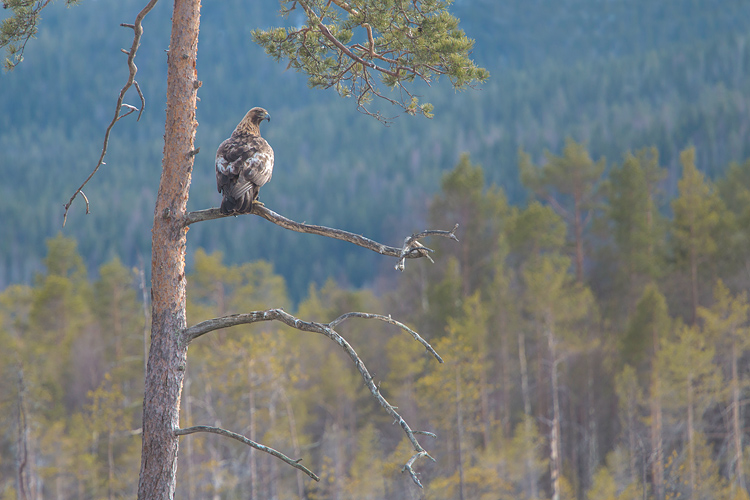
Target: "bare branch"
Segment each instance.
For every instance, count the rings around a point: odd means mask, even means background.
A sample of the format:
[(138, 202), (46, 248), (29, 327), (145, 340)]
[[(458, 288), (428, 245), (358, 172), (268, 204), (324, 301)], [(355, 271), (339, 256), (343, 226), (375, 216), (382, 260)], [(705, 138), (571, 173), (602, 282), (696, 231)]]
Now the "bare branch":
[[(415, 434), (425, 432), (413, 431), (408, 424), (398, 412), (396, 407), (392, 405), (383, 397), (364, 363), (350, 344), (339, 334), (332, 327), (350, 317), (370, 317), (378, 319), (385, 318), (365, 313), (350, 313), (343, 315), (327, 324), (304, 321), (293, 316), (280, 309), (263, 310), (245, 314), (239, 314), (212, 319), (197, 324), (184, 330), (182, 334), (182, 341), (188, 343), (205, 334), (221, 328), (263, 321), (277, 320), (297, 330), (319, 333), (329, 338), (340, 346), (355, 364), (371, 394), (386, 411), (400, 426), (405, 433), (416, 453), (403, 468), (408, 470), (412, 478), (417, 485), (422, 486), (413, 470), (412, 465), (418, 458), (427, 457), (434, 460), (421, 445), (416, 438)], [(406, 326), (392, 320), (390, 322), (410, 331)], [(442, 359), (435, 353), (439, 360)]]
[(187, 428), (174, 430), (174, 434), (178, 436), (191, 434), (201, 432), (213, 433), (234, 439), (259, 450), (267, 453), (283, 461), (289, 465), (303, 472), (316, 481), (320, 481), (319, 477), (300, 463), (302, 459), (294, 460), (272, 448), (266, 446), (255, 442), (242, 435), (217, 427), (201, 425)]
[[(454, 233), (458, 227), (458, 223), (451, 231), (435, 230), (426, 230), (406, 238), (404, 247), (400, 248), (388, 246), (362, 236), (338, 229), (322, 226), (296, 222), (286, 218), (259, 204), (254, 204), (251, 213), (282, 227), (297, 232), (315, 234), (349, 242), (383, 255), (400, 258), (399, 263), (395, 268), (403, 272), (405, 259), (427, 257), (432, 250), (421, 245), (417, 240), (428, 236), (442, 236), (458, 241)], [(198, 222), (222, 218), (231, 216), (223, 214), (216, 208), (186, 213), (184, 221), (185, 226)]]
[(423, 486), (419, 480), (412, 466), (417, 459), (425, 456), (429, 458), (434, 461), (436, 460), (424, 451), (423, 452), (419, 452), (412, 456), (402, 469), (402, 474), (404, 471), (408, 471), (413, 481), (421, 488), (423, 488)]
[(395, 269), (401, 271), (405, 271), (405, 258), (425, 257), (433, 263), (435, 262), (430, 258), (428, 252), (432, 252), (432, 250), (422, 245), (418, 240), (428, 236), (435, 235), (447, 237), (457, 242), (460, 240), (454, 235), (459, 226), (457, 223), (451, 231), (433, 230), (426, 230), (406, 238), (400, 254), (398, 263), (396, 264)]
[(375, 319), (389, 323), (399, 327), (408, 333), (417, 341), (425, 347), (440, 363), (444, 362), (442, 358), (427, 341), (422, 338), (419, 334), (402, 323), (395, 320), (389, 315), (385, 316), (371, 313), (355, 312), (349, 312), (328, 323), (329, 328), (333, 328), (345, 320), (353, 317), (367, 319)]
[[(107, 151), (110, 133), (112, 129), (119, 119), (135, 111), (134, 107), (123, 103), (125, 95), (134, 84), (141, 100), (142, 105), (138, 117), (139, 120), (145, 106), (145, 100), (141, 91), (135, 79), (137, 68), (134, 61), (140, 42), (143, 32), (142, 22), (145, 17), (153, 8), (158, 0), (151, 0), (138, 14), (133, 25), (125, 24), (120, 24), (122, 26), (133, 29), (134, 33), (132, 45), (129, 51), (122, 50), (128, 55), (127, 62), (129, 70), (129, 75), (125, 84), (120, 91), (117, 101), (114, 115), (105, 132), (102, 149), (99, 159), (94, 169), (75, 192), (64, 206), (63, 227), (65, 226), (67, 220), (68, 212), (74, 200), (90, 180), (96, 173), (101, 166), (105, 164), (103, 161)], [(122, 106), (128, 107), (129, 111), (122, 116), (120, 116)], [(87, 215), (89, 212), (89, 207), (87, 201)]]

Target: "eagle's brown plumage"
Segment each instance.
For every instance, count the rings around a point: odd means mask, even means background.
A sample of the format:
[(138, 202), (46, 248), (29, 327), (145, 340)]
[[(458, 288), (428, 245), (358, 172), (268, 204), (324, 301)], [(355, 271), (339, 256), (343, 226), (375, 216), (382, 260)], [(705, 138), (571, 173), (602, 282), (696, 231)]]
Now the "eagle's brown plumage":
[(264, 108), (255, 107), (248, 112), (237, 126), (229, 138), (222, 142), (217, 151), (215, 164), (218, 191), (223, 195), (220, 211), (224, 214), (234, 214), (249, 213), (258, 197), (260, 187), (271, 179), (274, 161), (273, 149), (260, 135), (259, 124), (264, 120), (270, 121), (270, 116)]

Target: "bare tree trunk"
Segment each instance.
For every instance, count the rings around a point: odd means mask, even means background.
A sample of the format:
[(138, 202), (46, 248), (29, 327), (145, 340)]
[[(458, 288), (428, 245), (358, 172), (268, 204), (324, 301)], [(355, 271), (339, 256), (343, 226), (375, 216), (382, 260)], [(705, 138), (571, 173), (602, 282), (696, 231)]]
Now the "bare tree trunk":
[(740, 406), (740, 394), (738, 368), (738, 357), (736, 341), (732, 341), (731, 364), (732, 378), (731, 382), (732, 400), (733, 441), (735, 452), (735, 471), (736, 477), (733, 483), (744, 491), (746, 488), (743, 469), (743, 455), (742, 442), (743, 430), (741, 425)]
[(690, 492), (689, 497), (691, 499), (695, 498), (696, 480), (697, 474), (696, 470), (695, 447), (694, 414), (694, 394), (692, 374), (688, 375), (687, 388), (687, 423), (688, 445), (689, 479)]
[[(521, 382), (525, 419), (524, 423), (525, 427), (526, 437), (531, 436), (532, 432), (531, 407), (531, 403), (528, 378), (528, 373), (525, 346), (525, 336), (522, 332), (518, 334), (519, 357), (519, 361), (521, 373)], [(538, 498), (538, 486), (533, 464), (534, 464), (533, 447), (527, 444), (525, 452), (526, 470), (529, 483), (529, 496), (534, 499)]]
[(486, 451), (491, 445), (491, 427), (493, 419), (490, 414), (489, 393), (486, 372), (482, 366), (480, 373), (480, 395), (483, 426), (483, 447)]
[(655, 500), (663, 500), (664, 496), (663, 471), (664, 469), (663, 465), (664, 461), (663, 455), (662, 434), (662, 410), (660, 402), (660, 382), (657, 374), (654, 374), (651, 391), (651, 419), (652, 423), (651, 428), (652, 462), (652, 479), (654, 488)]
[(510, 415), (511, 409), (511, 393), (512, 381), (510, 365), (511, 365), (509, 350), (509, 337), (507, 331), (507, 327), (503, 321), (501, 341), (501, 393), (502, 403), (500, 411), (501, 424), (504, 436), (509, 436), (511, 433), (511, 419)]
[(462, 393), (461, 392), (461, 364), (456, 364), (456, 409), (457, 431), (457, 437), (458, 441), (457, 446), (457, 452), (459, 475), (459, 500), (465, 500), (466, 498), (464, 492), (464, 481), (463, 458), (462, 452), (463, 432), (463, 416), (461, 406)]
[(637, 478), (636, 474), (637, 468), (636, 438), (635, 431), (636, 433), (635, 421), (636, 411), (635, 407), (636, 403), (629, 398), (627, 405), (627, 410), (626, 414), (627, 418), (628, 440), (629, 456), (629, 479), (631, 483), (635, 483)]
[(662, 430), (662, 415), (660, 377), (659, 368), (657, 362), (657, 358), (660, 347), (659, 330), (654, 326), (652, 329), (652, 358), (651, 367), (652, 375), (650, 400), (651, 414), (652, 476), (655, 498), (655, 500), (664, 500), (664, 464)]
[(115, 499), (114, 488), (114, 433), (111, 429), (108, 432), (108, 443), (107, 447), (108, 453), (108, 499), (111, 500)]
[(17, 427), (16, 460), (16, 483), (18, 499), (20, 500), (35, 499), (30, 483), (29, 465), (28, 440), (28, 429), (24, 399), (25, 389), (23, 374), (23, 370), (19, 365), (17, 376), (18, 401), (17, 412)]
[[(249, 392), (249, 416), (250, 420), (249, 427), (249, 439), (257, 442), (256, 422), (255, 413), (255, 392), (252, 387), (254, 382), (253, 378), (252, 369), (249, 372), (249, 380), (248, 382), (251, 388)], [(250, 500), (258, 500), (258, 490), (257, 457), (256, 451), (252, 447), (249, 451), (250, 487)]]
[[(284, 400), (287, 416), (289, 423), (291, 442), (295, 456), (301, 456), (301, 450), (300, 448), (296, 430), (296, 423), (292, 406), (288, 396), (282, 386), (279, 386), (279, 390), (281, 395)], [(304, 498), (304, 487), (302, 473), (298, 469), (295, 474), (296, 476), (298, 498), (301, 500)]]
[(596, 398), (594, 392), (594, 373), (592, 355), (589, 353), (586, 354), (587, 370), (587, 429), (588, 433), (587, 442), (588, 446), (587, 455), (587, 465), (585, 473), (585, 482), (582, 488), (587, 489), (590, 487), (592, 478), (599, 462), (598, 449), (598, 431), (596, 409)]
[(178, 443), (178, 438), (174, 432), (179, 426), (179, 410), (187, 358), (187, 344), (181, 341), (181, 333), (186, 327), (186, 304), (185, 255), (187, 229), (183, 221), (186, 208), (193, 164), (195, 131), (197, 126), (195, 115), (197, 90), (200, 85), (197, 79), (196, 64), (200, 11), (200, 0), (175, 0), (168, 62), (165, 140), (161, 177), (155, 210), (152, 243), (152, 328), (143, 407), (142, 457), (138, 495), (139, 499), (172, 499), (175, 493)]
[(550, 460), (552, 489), (553, 491), (552, 500), (560, 500), (560, 480), (562, 469), (561, 465), (560, 436), (560, 415), (558, 385), (557, 367), (555, 341), (552, 331), (548, 329), (547, 333), (551, 363), (551, 386), (553, 409), (553, 413), (550, 446)]

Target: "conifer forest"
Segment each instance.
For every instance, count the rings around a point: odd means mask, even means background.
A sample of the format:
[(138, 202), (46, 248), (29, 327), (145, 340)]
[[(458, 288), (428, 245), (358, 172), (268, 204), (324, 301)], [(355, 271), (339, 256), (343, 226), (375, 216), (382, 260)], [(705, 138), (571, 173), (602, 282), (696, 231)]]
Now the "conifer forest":
[[(422, 489), (402, 469), (414, 452), (399, 424), (377, 403), (346, 352), (321, 335), (266, 321), (223, 329), (191, 343), (181, 402), (180, 427), (207, 425), (229, 430), (290, 456), (319, 476), (318, 482), (273, 456), (223, 436), (204, 433), (180, 436), (175, 498), (274, 500), (750, 500), (750, 84), (750, 1), (741, 0), (455, 0), (448, 8), (474, 43), (471, 58), (491, 76), (475, 89), (455, 92), (442, 80), (418, 90), (434, 107), (434, 117), (395, 116), (386, 101), (380, 104), (386, 124), (362, 113), (333, 91), (309, 88), (306, 78), (269, 57), (250, 38), (251, 29), (298, 23), (302, 8), (280, 18), (277, 3), (230, 0), (203, 4), (197, 70), (201, 80), (196, 157), (190, 192), (190, 211), (218, 207), (213, 154), (249, 108), (262, 105), (273, 116), (261, 129), (276, 154), (274, 176), (259, 195), (265, 206), (293, 220), (339, 228), (397, 247), (413, 232), (454, 229), (459, 241), (432, 236), (422, 240), (432, 259), (409, 259), (400, 273), (394, 259), (321, 236), (291, 232), (250, 214), (190, 227), (186, 269), (188, 326), (219, 316), (278, 308), (311, 322), (326, 323), (355, 310), (388, 316), (420, 334), (442, 358), (441, 363), (406, 331), (384, 321), (350, 320), (336, 330), (357, 350), (380, 392), (415, 429), (431, 458), (414, 464)], [(96, 164), (118, 91), (128, 74), (122, 52), (134, 35), (125, 27), (145, 2), (82, 0), (79, 5), (50, 4), (18, 67), (0, 76), (0, 499), (133, 499), (138, 489), (146, 363), (151, 333), (151, 233), (164, 140), (165, 52), (169, 44), (170, 2), (158, 3), (144, 23), (137, 73), (146, 104), (141, 120), (129, 115), (113, 128), (106, 162), (62, 223), (63, 206)]]

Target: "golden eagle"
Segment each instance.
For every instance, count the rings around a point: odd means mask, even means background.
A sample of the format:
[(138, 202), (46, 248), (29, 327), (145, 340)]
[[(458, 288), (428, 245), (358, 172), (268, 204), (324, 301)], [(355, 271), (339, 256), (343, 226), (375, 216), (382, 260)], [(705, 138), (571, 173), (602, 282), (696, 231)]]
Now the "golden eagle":
[(215, 165), (218, 191), (223, 195), (220, 210), (223, 215), (250, 213), (253, 203), (262, 203), (257, 200), (260, 188), (271, 179), (274, 161), (273, 149), (260, 135), (259, 125), (264, 120), (270, 121), (270, 116), (266, 110), (259, 107), (250, 109), (239, 123), (229, 138), (222, 142), (217, 151)]

